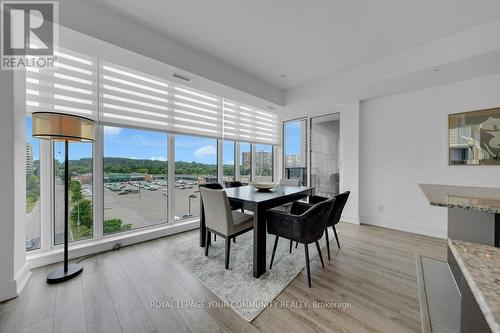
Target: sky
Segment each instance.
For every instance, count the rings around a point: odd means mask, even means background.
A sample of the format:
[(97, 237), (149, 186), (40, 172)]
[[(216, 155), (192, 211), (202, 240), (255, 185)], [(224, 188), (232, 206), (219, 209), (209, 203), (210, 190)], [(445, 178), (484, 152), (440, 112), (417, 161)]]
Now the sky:
[(301, 120), (297, 121), (291, 122), (286, 123), (285, 128), (285, 154), (290, 155), (295, 155), (300, 154), (301, 140)]
[[(167, 161), (167, 137), (166, 133), (125, 128), (111, 127), (105, 127), (104, 132), (105, 137), (104, 152), (104, 157), (116, 157), (158, 160)], [(192, 161), (209, 164), (215, 164), (217, 160), (217, 139), (180, 135), (176, 135), (175, 141), (177, 161), (193, 162)], [(286, 140), (287, 154), (299, 154), (300, 122), (287, 123), (286, 134)], [(88, 143), (75, 143), (70, 146), (70, 159), (74, 160), (92, 156), (92, 145)], [(224, 164), (233, 164), (234, 158), (234, 141), (224, 141), (223, 148), (223, 156)], [(38, 140), (31, 137), (31, 118), (27, 117), (26, 124), (27, 141), (32, 143), (34, 159), (39, 159), (39, 147)], [(65, 146), (61, 143), (56, 144), (55, 158), (62, 161), (64, 157), (63, 152)], [(258, 151), (271, 151), (271, 145), (259, 145), (255, 146)], [(250, 144), (240, 144), (240, 152), (250, 151)]]

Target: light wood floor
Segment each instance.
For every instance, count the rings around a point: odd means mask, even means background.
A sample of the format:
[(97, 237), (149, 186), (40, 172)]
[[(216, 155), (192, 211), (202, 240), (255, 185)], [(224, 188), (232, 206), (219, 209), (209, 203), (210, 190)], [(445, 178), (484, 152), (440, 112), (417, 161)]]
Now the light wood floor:
[[(164, 238), (128, 247), (84, 260), (85, 272), (76, 279), (60, 285), (47, 285), (45, 281), (46, 273), (56, 266), (48, 266), (34, 270), (32, 278), (18, 298), (0, 304), (0, 333), (32, 332), (255, 332), (421, 332), (416, 275), (415, 253), (441, 259), (446, 257), (446, 244), (444, 240), (365, 225), (359, 226), (342, 223), (339, 227), (342, 250), (333, 247), (331, 262), (326, 262), (326, 269), (322, 269), (317, 257), (311, 266), (313, 288), (308, 289), (305, 270), (277, 297), (277, 301), (346, 302), (352, 304), (348, 309), (308, 309), (278, 307), (265, 309), (251, 324), (246, 322), (229, 308), (169, 309), (155, 309), (151, 307), (151, 301), (218, 301), (217, 297), (169, 255), (166, 247), (171, 238)], [(187, 237), (182, 234), (170, 237)]]

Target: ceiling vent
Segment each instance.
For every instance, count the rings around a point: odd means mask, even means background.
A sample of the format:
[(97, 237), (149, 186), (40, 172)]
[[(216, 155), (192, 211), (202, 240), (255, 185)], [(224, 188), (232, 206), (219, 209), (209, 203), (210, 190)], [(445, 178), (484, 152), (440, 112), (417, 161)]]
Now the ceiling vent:
[(187, 77), (177, 73), (173, 73), (173, 77), (183, 80), (188, 82), (191, 81), (191, 78)]

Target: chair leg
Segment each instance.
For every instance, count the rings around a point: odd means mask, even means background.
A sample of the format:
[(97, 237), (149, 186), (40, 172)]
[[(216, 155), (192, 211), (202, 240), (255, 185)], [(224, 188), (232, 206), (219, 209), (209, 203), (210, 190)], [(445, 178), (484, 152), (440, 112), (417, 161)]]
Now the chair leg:
[(214, 232), (214, 241), (216, 241), (216, 238), (217, 236)]
[(296, 244), (295, 248), (299, 247), (298, 246), (298, 242), (296, 242)]
[(225, 269), (227, 270), (229, 267), (230, 249), (230, 238), (227, 238), (225, 241)]
[(325, 268), (325, 267), (322, 255), (321, 249), (319, 245), (318, 241), (314, 242), (316, 243), (317, 250), (321, 261), (322, 267)]
[(325, 230), (326, 245), (327, 247), (328, 260), (330, 261), (330, 249), (329, 240), (328, 227), (326, 227)]
[(208, 251), (210, 243), (209, 242), (211, 235), (211, 233), (207, 230), (206, 229), (205, 242), (205, 256), (208, 256)]
[(276, 251), (279, 238), (279, 236), (276, 236), (273, 248), (273, 250), (271, 258), (270, 265), (269, 269), (272, 269), (273, 259), (274, 261), (275, 253)]
[(305, 253), (306, 267), (307, 271), (308, 285), (310, 289), (311, 287), (311, 281), (310, 270), (309, 257), (308, 244), (304, 244), (305, 249)]
[(236, 243), (236, 237), (233, 238), (233, 243)]
[(332, 226), (335, 236), (338, 247), (340, 250), (340, 245), (337, 233), (335, 226)]
[(289, 252), (291, 255), (292, 252), (292, 248), (293, 242), (294, 241), (290, 240), (290, 245)]

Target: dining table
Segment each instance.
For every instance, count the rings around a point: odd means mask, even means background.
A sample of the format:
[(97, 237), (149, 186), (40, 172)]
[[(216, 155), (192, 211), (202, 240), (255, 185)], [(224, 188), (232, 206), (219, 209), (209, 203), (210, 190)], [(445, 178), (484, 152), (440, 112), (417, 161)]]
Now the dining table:
[[(279, 185), (270, 190), (264, 191), (257, 190), (253, 185), (246, 185), (246, 186), (227, 188), (225, 190), (231, 206), (238, 207), (244, 210), (253, 212), (253, 277), (258, 278), (266, 272), (266, 238), (267, 234), (266, 223), (266, 211), (272, 208), (280, 206), (303, 198), (313, 194), (313, 188), (302, 186), (285, 186)], [(205, 236), (206, 232), (203, 202), (200, 200), (200, 247), (202, 247), (210, 245), (210, 238), (207, 245), (205, 243)]]

